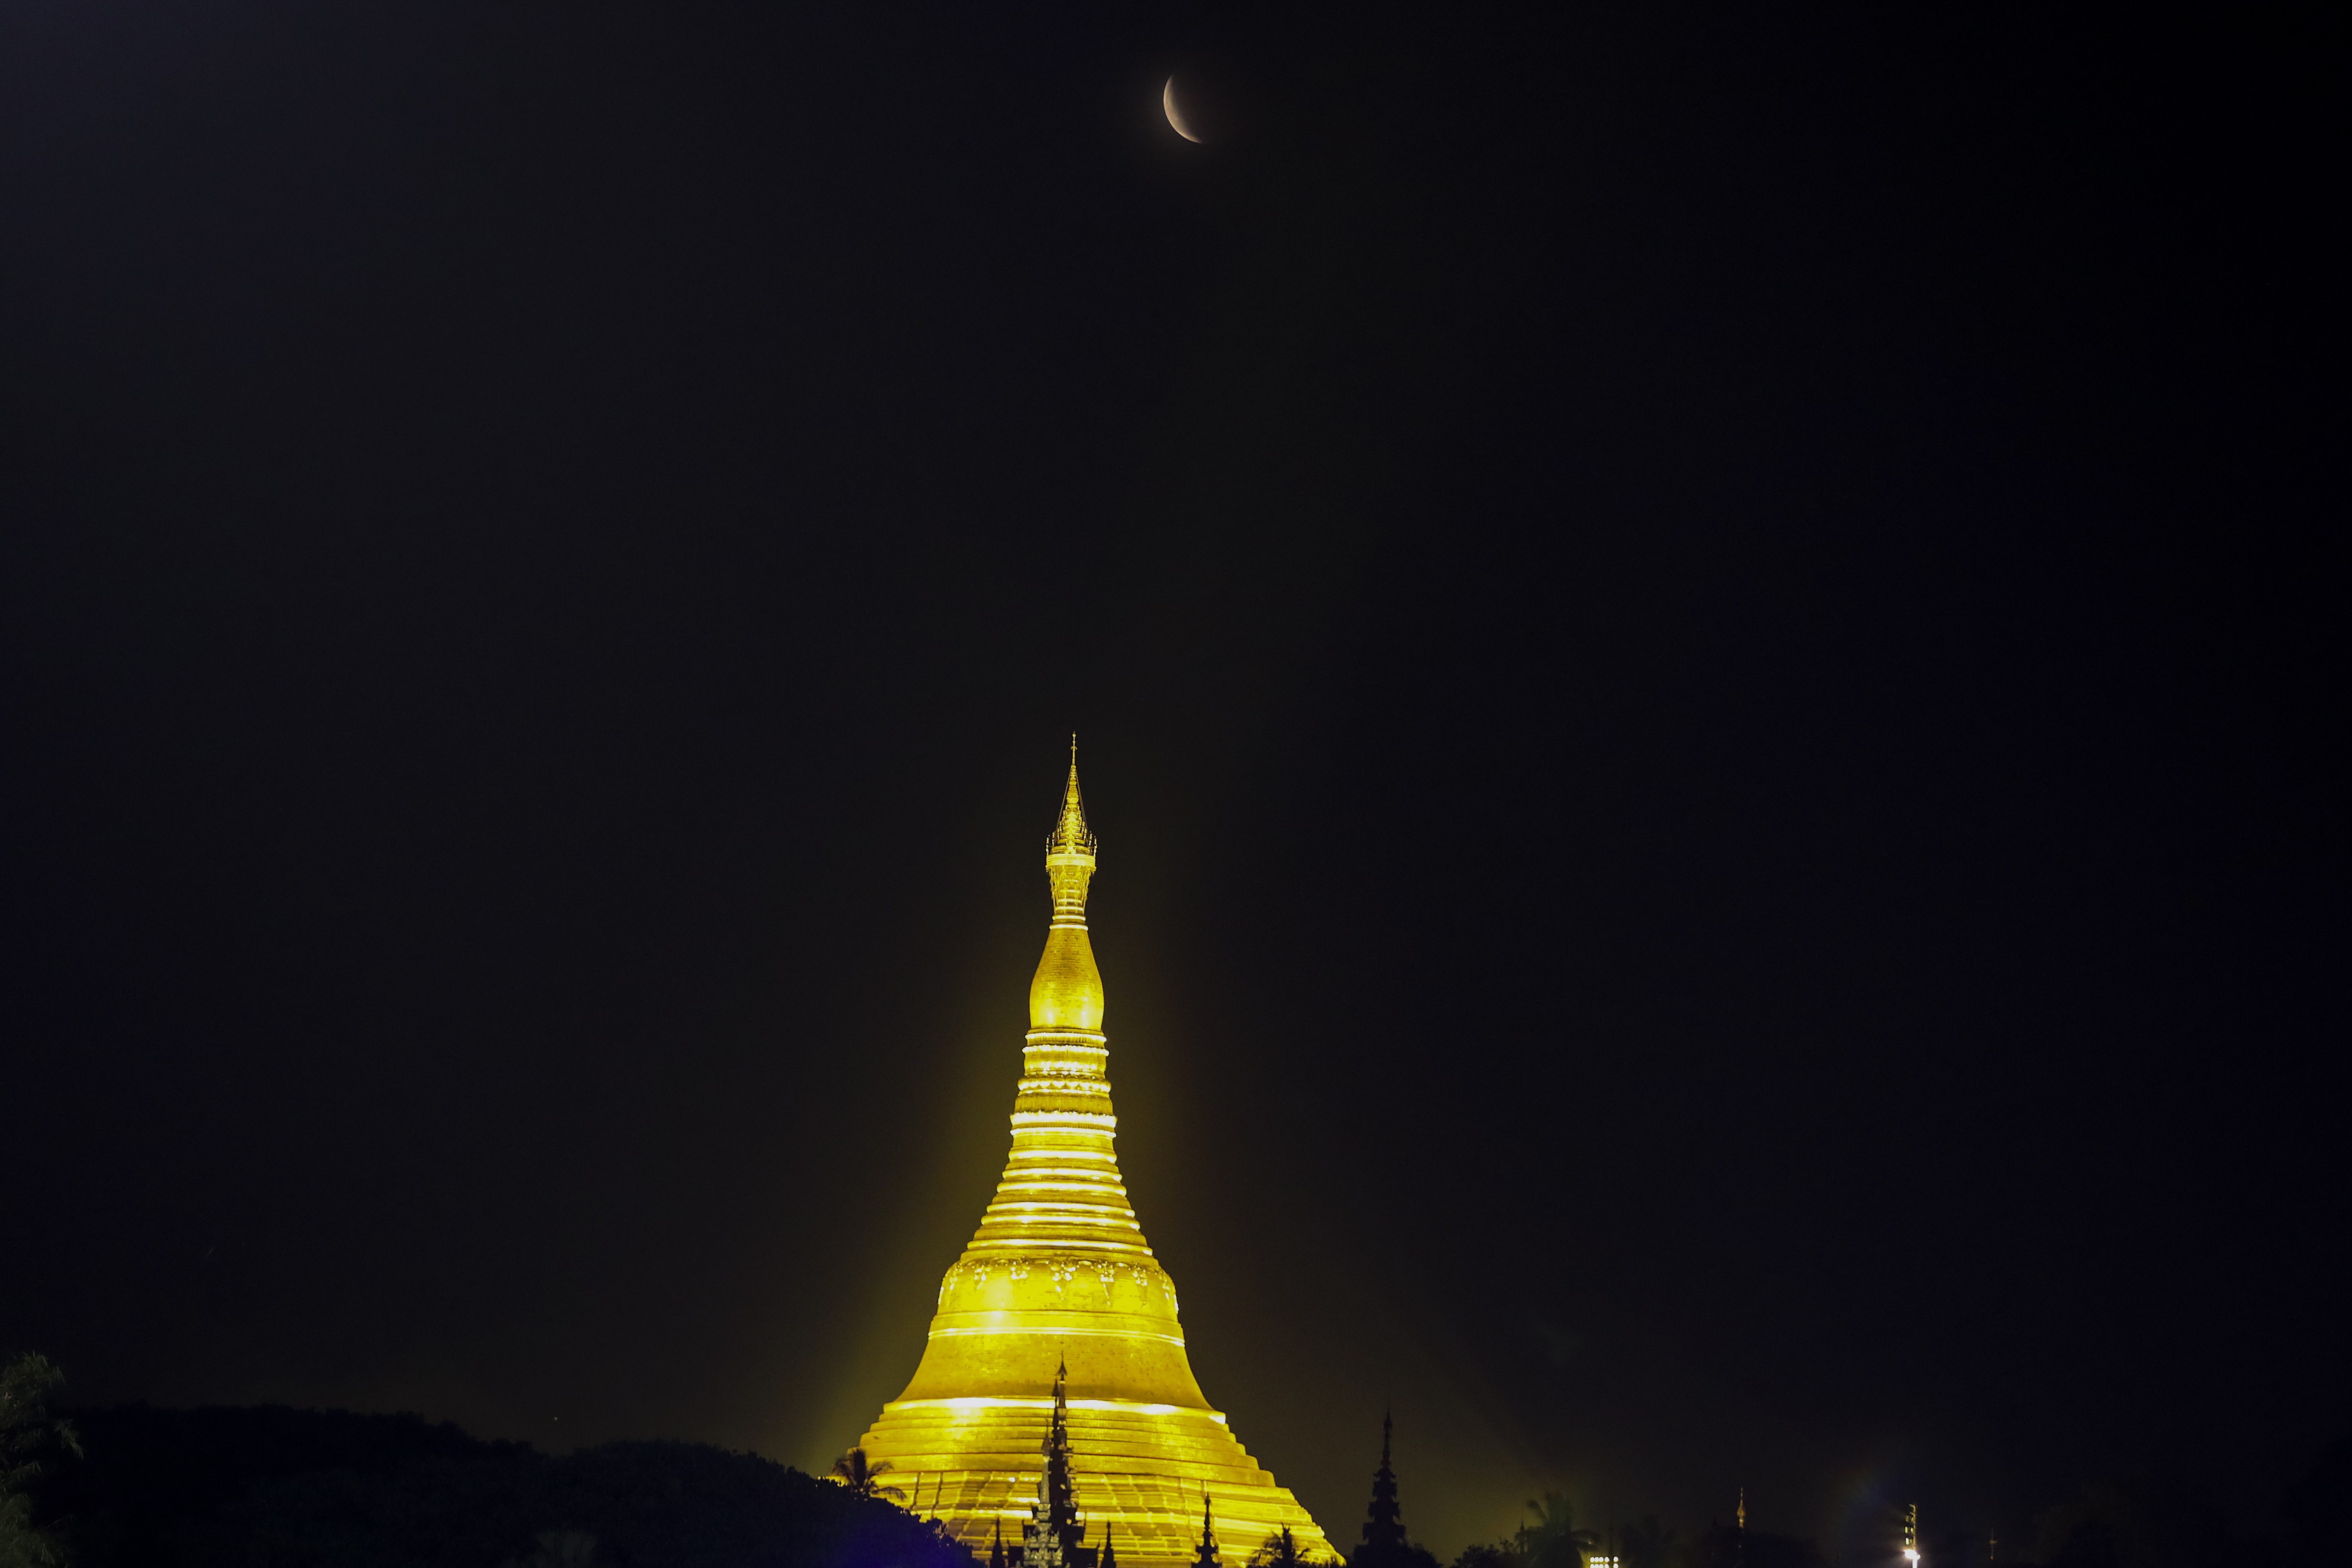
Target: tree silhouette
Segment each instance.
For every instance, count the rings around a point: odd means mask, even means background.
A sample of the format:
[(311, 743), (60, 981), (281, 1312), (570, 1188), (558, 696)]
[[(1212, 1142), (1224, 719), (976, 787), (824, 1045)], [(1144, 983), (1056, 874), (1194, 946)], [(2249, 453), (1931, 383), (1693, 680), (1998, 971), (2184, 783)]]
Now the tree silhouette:
[(1267, 1537), (1248, 1559), (1248, 1568), (1304, 1568), (1313, 1561), (1303, 1555), (1289, 1528), (1286, 1526), (1276, 1533)]
[(609, 1560), (601, 1553), (597, 1538), (591, 1533), (574, 1530), (542, 1531), (535, 1536), (537, 1551), (529, 1558), (510, 1560), (504, 1568), (604, 1568)]
[(903, 1501), (906, 1494), (900, 1488), (880, 1484), (879, 1477), (895, 1470), (895, 1466), (887, 1460), (870, 1465), (863, 1447), (853, 1447), (835, 1461), (830, 1473), (831, 1479), (856, 1496)]
[(34, 1525), (29, 1487), (42, 1476), (50, 1455), (59, 1451), (80, 1457), (79, 1440), (73, 1425), (53, 1414), (52, 1405), (64, 1382), (63, 1373), (45, 1357), (28, 1353), (0, 1370), (0, 1568), (47, 1568), (66, 1562), (64, 1551), (53, 1534)]
[(1489, 1543), (1473, 1543), (1466, 1546), (1456, 1560), (1454, 1568), (1520, 1568), (1516, 1552), (1505, 1547)]
[(1637, 1523), (1625, 1528), (1622, 1546), (1623, 1568), (1668, 1568), (1674, 1558), (1678, 1533), (1674, 1529), (1662, 1523), (1655, 1514), (1647, 1514)]
[[(1715, 1524), (1687, 1543), (1677, 1560), (1687, 1568), (1828, 1568), (1824, 1559), (1813, 1542), (1759, 1531)], [(1864, 1563), (1901, 1563), (1891, 1552), (1885, 1557), (1867, 1557)]]
[(1577, 1528), (1573, 1505), (1559, 1492), (1548, 1489), (1539, 1500), (1531, 1500), (1527, 1506), (1536, 1514), (1534, 1522), (1517, 1532), (1519, 1553), (1531, 1568), (1582, 1568), (1585, 1555), (1599, 1542), (1595, 1531)]
[(2293, 1563), (2315, 1568), (2339, 1552), (2342, 1521), (2352, 1516), (2352, 1435), (2334, 1441), (2305, 1476), (2290, 1488), (2279, 1509), (2294, 1532)]
[[(2041, 1511), (2034, 1558), (2051, 1568), (2236, 1568), (2246, 1562), (2274, 1565), (2279, 1556), (2271, 1543), (2242, 1540), (2229, 1517), (2184, 1477), (2147, 1476), (2087, 1483), (2072, 1500)], [(2333, 1564), (2347, 1561), (2339, 1542), (2315, 1560)]]

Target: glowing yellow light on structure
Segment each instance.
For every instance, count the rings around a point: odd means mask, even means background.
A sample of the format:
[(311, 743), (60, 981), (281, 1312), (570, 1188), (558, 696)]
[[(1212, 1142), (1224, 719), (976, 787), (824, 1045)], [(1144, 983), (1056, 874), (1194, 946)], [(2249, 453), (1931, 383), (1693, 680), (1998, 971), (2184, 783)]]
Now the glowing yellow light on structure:
[(1337, 1557), (1308, 1512), (1247, 1454), (1202, 1394), (1189, 1366), (1173, 1283), (1145, 1242), (1116, 1161), (1102, 985), (1085, 924), (1086, 894), (1097, 863), (1095, 837), (1085, 820), (1074, 763), (1046, 860), (1055, 913), (1030, 994), (1031, 1020), (1012, 1119), (1013, 1147), (1003, 1178), (971, 1244), (944, 1278), (925, 1351), (912, 1380), (860, 1440), (871, 1463), (891, 1462), (894, 1480), (959, 1541), (985, 1553), (999, 1524), (1025, 1513), (1036, 1495), (1057, 1363), (1066, 1357), (1071, 1467), (1090, 1542), (1112, 1536), (1122, 1568), (1167, 1568), (1192, 1563), (1205, 1495), (1232, 1562), (1286, 1527), (1304, 1557)]

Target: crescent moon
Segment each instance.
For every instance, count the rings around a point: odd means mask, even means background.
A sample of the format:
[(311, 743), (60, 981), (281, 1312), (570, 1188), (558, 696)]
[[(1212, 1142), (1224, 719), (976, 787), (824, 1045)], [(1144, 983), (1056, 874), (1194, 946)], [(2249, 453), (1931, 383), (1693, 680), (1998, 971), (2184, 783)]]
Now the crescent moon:
[(1169, 122), (1178, 134), (1190, 142), (1199, 143), (1202, 139), (1186, 127), (1177, 102), (1172, 75), (1163, 87), (1163, 109)]

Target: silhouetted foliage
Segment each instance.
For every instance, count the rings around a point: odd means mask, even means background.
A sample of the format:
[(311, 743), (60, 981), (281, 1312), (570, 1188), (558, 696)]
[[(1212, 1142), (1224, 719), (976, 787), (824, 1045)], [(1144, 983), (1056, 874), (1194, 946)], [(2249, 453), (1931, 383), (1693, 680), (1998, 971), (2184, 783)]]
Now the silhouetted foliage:
[(1299, 1568), (1318, 1561), (1304, 1555), (1287, 1526), (1267, 1537), (1248, 1559), (1248, 1568)]
[(1813, 1542), (1752, 1530), (1742, 1531), (1733, 1527), (1715, 1526), (1695, 1538), (1685, 1549), (1682, 1561), (1689, 1568), (1826, 1568), (1825, 1558)]
[(1585, 1557), (1598, 1543), (1596, 1532), (1577, 1527), (1574, 1508), (1559, 1491), (1547, 1489), (1539, 1500), (1532, 1500), (1526, 1505), (1535, 1517), (1507, 1542), (1491, 1544), (1473, 1543), (1456, 1559), (1454, 1568), (1581, 1568)]
[[(2220, 1510), (2203, 1500), (2193, 1487), (2179, 1479), (2096, 1482), (2084, 1487), (2074, 1500), (2042, 1511), (2037, 1521), (2036, 1559), (2046, 1568), (2269, 1568), (2280, 1560), (2272, 1544), (2241, 1534)], [(2340, 1549), (2326, 1560), (2336, 1564), (2346, 1560)]]
[(611, 1561), (602, 1551), (594, 1536), (581, 1531), (549, 1531), (540, 1532), (536, 1539), (536, 1549), (529, 1558), (509, 1560), (502, 1568), (602, 1568)]
[(1360, 1546), (1348, 1560), (1348, 1568), (1441, 1568), (1433, 1552), (1409, 1541), (1402, 1543), (1374, 1547)]
[(862, 1447), (853, 1447), (835, 1461), (830, 1472), (830, 1479), (845, 1489), (860, 1497), (904, 1500), (905, 1494), (902, 1489), (883, 1483), (879, 1478), (895, 1470), (895, 1466), (890, 1460), (869, 1464), (868, 1456)]
[(1539, 1500), (1531, 1500), (1527, 1506), (1534, 1516), (1533, 1521), (1520, 1530), (1517, 1535), (1517, 1557), (1528, 1568), (1582, 1568), (1584, 1556), (1595, 1547), (1598, 1539), (1594, 1531), (1577, 1527), (1574, 1507), (1559, 1491), (1546, 1489)]
[(971, 1558), (900, 1510), (754, 1456), (674, 1442), (615, 1443), (558, 1458), (513, 1443), (484, 1442), (417, 1417), (251, 1407), (166, 1411), (132, 1407), (82, 1415), (85, 1460), (58, 1479), (72, 1515), (78, 1568), (125, 1568), (159, 1563), (203, 1568), (438, 1568), (467, 1563), (521, 1568), (971, 1568)]
[(1510, 1548), (1497, 1544), (1472, 1543), (1456, 1558), (1454, 1568), (1521, 1568), (1516, 1554)]
[(79, 1454), (79, 1437), (74, 1426), (57, 1415), (53, 1407), (64, 1381), (61, 1372), (45, 1357), (29, 1353), (0, 1368), (0, 1568), (51, 1568), (67, 1561), (55, 1531), (43, 1528), (36, 1517), (34, 1489), (58, 1458)]
[(2323, 1563), (2338, 1563), (2345, 1558), (2344, 1539), (2352, 1513), (2352, 1435), (2332, 1443), (2310, 1469), (2288, 1489), (2280, 1510), (2290, 1529), (2289, 1560), (2300, 1568), (2311, 1568)]
[(1638, 1522), (1624, 1528), (1621, 1543), (1621, 1553), (1624, 1568), (1670, 1568), (1676, 1552), (1677, 1531), (1661, 1522), (1655, 1514), (1647, 1514)]

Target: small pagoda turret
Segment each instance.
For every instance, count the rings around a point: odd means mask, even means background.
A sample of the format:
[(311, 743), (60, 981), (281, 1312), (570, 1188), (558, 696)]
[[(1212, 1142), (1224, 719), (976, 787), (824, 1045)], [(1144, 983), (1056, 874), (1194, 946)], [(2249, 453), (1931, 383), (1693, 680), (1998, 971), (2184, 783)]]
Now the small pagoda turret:
[(1053, 1414), (1043, 1449), (1045, 1464), (1029, 1521), (1024, 1524), (1022, 1545), (1013, 1552), (1018, 1568), (1098, 1568), (1096, 1551), (1084, 1545), (1086, 1528), (1077, 1508), (1071, 1462), (1066, 1392), (1066, 1363), (1058, 1365), (1053, 1390)]
[(1392, 1415), (1384, 1412), (1381, 1460), (1373, 1479), (1372, 1496), (1360, 1539), (1360, 1553), (1370, 1552), (1375, 1562), (1402, 1550), (1407, 1543), (1398, 1499), (1396, 1479), (1391, 1464)]

